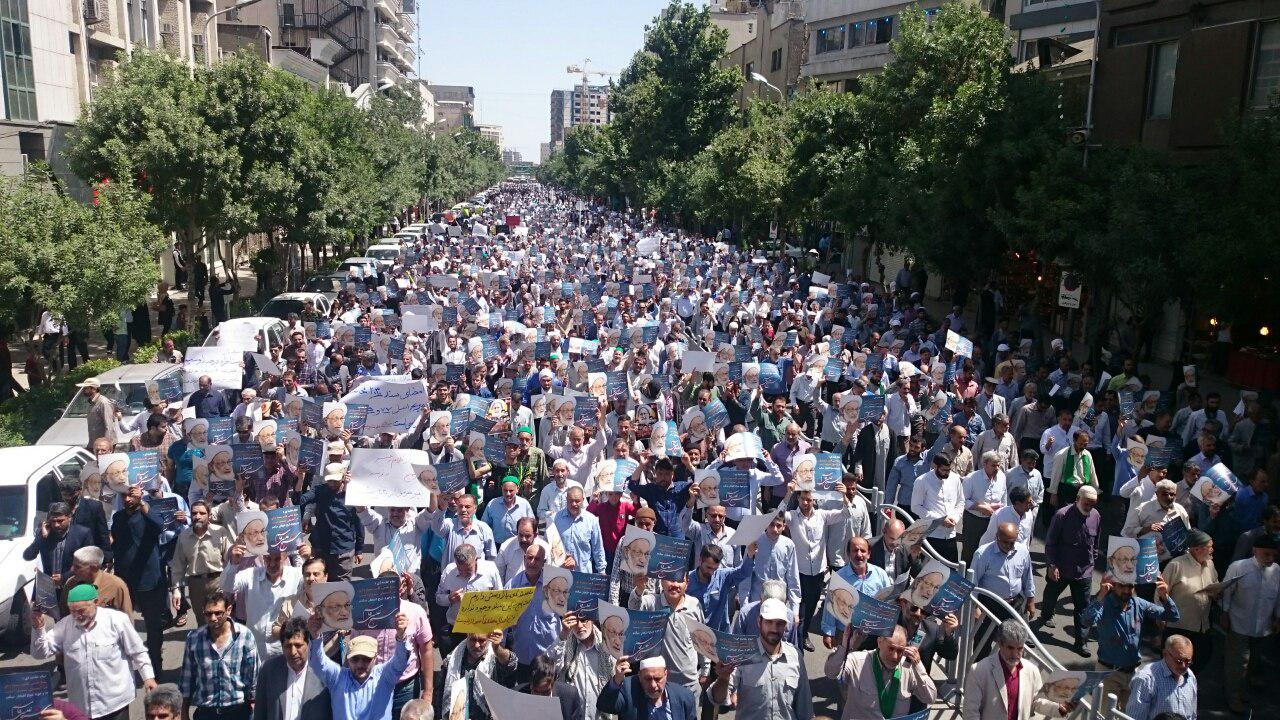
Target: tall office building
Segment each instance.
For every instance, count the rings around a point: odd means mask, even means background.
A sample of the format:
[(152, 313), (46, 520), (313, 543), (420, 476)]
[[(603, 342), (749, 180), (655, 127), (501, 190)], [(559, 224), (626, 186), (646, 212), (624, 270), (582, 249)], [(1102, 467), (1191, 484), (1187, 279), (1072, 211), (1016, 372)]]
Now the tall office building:
[(550, 141), (553, 148), (562, 146), (565, 135), (570, 128), (582, 124), (604, 125), (609, 123), (611, 119), (609, 104), (610, 85), (579, 85), (570, 90), (555, 90), (551, 92), (550, 103)]

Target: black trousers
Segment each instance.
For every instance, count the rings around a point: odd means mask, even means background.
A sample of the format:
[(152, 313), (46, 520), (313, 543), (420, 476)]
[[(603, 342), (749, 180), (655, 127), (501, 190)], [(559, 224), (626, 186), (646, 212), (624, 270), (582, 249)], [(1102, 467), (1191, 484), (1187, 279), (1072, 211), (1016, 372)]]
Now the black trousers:
[(814, 575), (808, 575), (801, 573), (799, 577), (801, 594), (800, 623), (799, 631), (801, 644), (807, 637), (811, 622), (825, 586), (825, 573)]
[(171, 614), (168, 590), (163, 584), (151, 590), (132, 592), (135, 610), (142, 616), (146, 635), (145, 642), (154, 672), (158, 677), (162, 671), (163, 634)]
[(252, 713), (249, 703), (242, 703), (237, 705), (214, 707), (195, 707), (192, 715), (194, 720), (250, 720)]
[(1213, 655), (1213, 632), (1196, 632), (1178, 628), (1166, 627), (1165, 637), (1176, 634), (1186, 636), (1192, 643), (1194, 651), (1192, 666), (1192, 670), (1197, 673), (1208, 667)]
[(1089, 601), (1089, 597), (1092, 584), (1092, 577), (1071, 580), (1061, 579), (1057, 581), (1047, 580), (1038, 617), (1048, 620), (1054, 616), (1058, 600), (1064, 589), (1069, 589), (1073, 606), (1073, 623), (1076, 630), (1077, 642), (1081, 642), (1083, 638), (1081, 619), (1083, 612)]
[[(1013, 617), (1001, 606), (995, 606), (990, 614), (982, 619), (974, 636), (974, 642), (977, 643), (987, 633), (989, 627), (996, 626)], [(980, 647), (974, 646), (975, 662), (981, 661), (990, 653), (995, 644), (995, 632), (994, 627)], [(1022, 595), (1006, 601), (1021, 614), (1025, 614), (1026, 599)]]
[(958, 555), (957, 542), (955, 538), (945, 539), (931, 538), (927, 538), (928, 544), (943, 558), (954, 563), (959, 561)]

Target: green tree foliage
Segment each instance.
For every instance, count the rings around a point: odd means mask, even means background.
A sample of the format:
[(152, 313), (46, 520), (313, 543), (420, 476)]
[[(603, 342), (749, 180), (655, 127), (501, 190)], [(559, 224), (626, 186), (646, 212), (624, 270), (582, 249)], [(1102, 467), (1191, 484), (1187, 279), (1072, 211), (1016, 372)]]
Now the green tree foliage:
[(785, 200), (788, 195), (792, 126), (788, 116), (779, 105), (756, 103), (751, 108), (746, 126), (733, 126), (722, 131), (694, 159), (690, 166), (689, 188), (692, 196), (695, 216), (707, 222), (728, 221), (742, 228), (745, 236), (764, 236), (772, 220), (779, 219), (787, 208)]
[(71, 327), (82, 330), (116, 326), (120, 309), (141, 303), (158, 280), (160, 271), (154, 257), (165, 247), (161, 231), (147, 220), (147, 199), (128, 185), (112, 182), (95, 186), (96, 205), (86, 207), (68, 196), (47, 172), (34, 170), (23, 177), (0, 179), (0, 217), (7, 218), (0, 228), (0, 318), (9, 326), (33, 325), (39, 312), (46, 309), (66, 319)]

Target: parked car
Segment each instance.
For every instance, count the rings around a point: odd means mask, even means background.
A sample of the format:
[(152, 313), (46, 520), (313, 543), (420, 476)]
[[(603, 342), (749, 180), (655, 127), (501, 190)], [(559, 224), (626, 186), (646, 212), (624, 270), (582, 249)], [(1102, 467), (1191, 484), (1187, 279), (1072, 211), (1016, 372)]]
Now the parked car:
[(344, 260), (339, 266), (337, 272), (342, 273), (345, 277), (351, 268), (359, 268), (359, 272), (362, 273), (361, 277), (366, 277), (370, 275), (376, 275), (378, 271), (378, 263), (375, 259), (368, 257), (354, 257)]
[(273, 317), (254, 316), (234, 319), (223, 322), (213, 329), (202, 345), (208, 347), (212, 346), (234, 348), (252, 352), (268, 353), (272, 344), (284, 345), (287, 326), (283, 320)]
[(301, 314), (306, 302), (311, 300), (315, 310), (323, 315), (327, 315), (331, 304), (330, 299), (320, 292), (293, 292), (278, 295), (265, 303), (260, 311), (260, 316), (278, 318), (282, 320), (287, 319), (290, 314)]
[[(169, 363), (148, 363), (118, 366), (96, 377), (101, 384), (100, 392), (113, 402), (127, 421), (146, 410), (143, 402), (147, 395), (147, 385), (163, 377), (181, 374), (182, 366)], [(84, 447), (88, 444), (87, 417), (91, 403), (82, 390), (78, 390), (64, 410), (61, 416), (37, 441), (37, 445), (62, 446), (66, 445)], [(117, 444), (125, 444), (132, 439), (132, 435), (117, 436)]]
[(319, 293), (323, 295), (331, 302), (335, 299), (338, 293), (345, 289), (347, 278), (345, 274), (336, 274), (316, 275), (311, 277), (304, 283), (302, 291), (308, 293)]
[(82, 468), (95, 460), (85, 448), (62, 445), (36, 445), (0, 449), (0, 466), (6, 469), (0, 476), (0, 626), (11, 644), (25, 647), (29, 640), (31, 595), (38, 566), (38, 560), (23, 560), (23, 553), (32, 542), (45, 513), (37, 511), (37, 504), (57, 498), (57, 484), (62, 478), (79, 477)]
[(398, 244), (379, 244), (368, 247), (364, 256), (377, 262), (384, 268), (390, 268), (399, 260), (403, 257), (403, 252)]

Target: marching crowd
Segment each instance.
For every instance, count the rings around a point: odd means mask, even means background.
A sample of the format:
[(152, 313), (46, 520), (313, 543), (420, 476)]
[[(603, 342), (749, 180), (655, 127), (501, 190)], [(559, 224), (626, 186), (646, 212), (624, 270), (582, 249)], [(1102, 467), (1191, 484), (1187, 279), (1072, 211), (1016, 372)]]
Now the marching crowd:
[[(483, 204), (416, 224), (400, 258), (367, 274), (354, 269), (327, 315), (310, 305), (289, 320), (285, 342), (247, 354), (237, 387), (203, 376), (186, 399), (153, 397), (126, 429), (93, 380), (82, 385), (92, 404), (90, 450), (101, 459), (42, 499), (43, 523), (27, 554), (53, 583), (58, 602), (33, 610), (30, 655), (60, 664), (67, 694), (45, 717), (127, 718), (140, 681), (148, 719), (267, 720), (508, 719), (489, 684), (556, 700), (564, 719), (705, 719), (730, 706), (743, 720), (815, 717), (806, 653), (820, 653), (842, 718), (896, 718), (925, 711), (940, 697), (933, 663), (958, 660), (962, 627), (976, 639), (960, 702), (965, 720), (1067, 716), (1079, 703), (1078, 687), (1025, 657), (1028, 620), (1036, 632), (1062, 621), (1057, 604), (1069, 592), (1074, 650), (1135, 720), (1198, 718), (1197, 674), (1215, 654), (1223, 665), (1229, 709), (1243, 713), (1280, 627), (1280, 571), (1275, 564), (1280, 511), (1272, 502), (1270, 412), (1250, 393), (1234, 408), (1216, 392), (1201, 393), (1193, 367), (1170, 388), (1156, 388), (1129, 357), (1098, 367), (1075, 361), (1059, 339), (1021, 336), (995, 313), (968, 329), (960, 308), (933, 318), (909, 272), (887, 287), (854, 280), (832, 282), (805, 257), (771, 256), (665, 228), (640, 214), (614, 212), (532, 183), (508, 183), (487, 193)], [(367, 480), (355, 457), (370, 449), (413, 450), (431, 502), (421, 507), (359, 506), (347, 490)], [(400, 611), (380, 630), (333, 629), (352, 614), (352, 577), (396, 578)], [(514, 625), (455, 632), (469, 592), (534, 588)], [(386, 377), (417, 380), (417, 403), (359, 422), (341, 400)], [(113, 466), (116, 435), (135, 430), (131, 450), (159, 449), (158, 475), (136, 485)], [(961, 618), (972, 606), (942, 602), (946, 587), (963, 587), (962, 562), (974, 587), (1005, 602), (981, 618)], [(304, 534), (287, 548), (266, 543), (265, 514), (295, 505)], [(601, 594), (590, 605), (565, 610), (566, 572), (601, 576)], [(164, 667), (163, 638), (174, 627), (186, 632), (181, 666)], [(653, 643), (632, 643), (640, 616), (663, 612)], [(244, 471), (231, 445), (260, 445), (262, 465)], [(652, 572), (662, 546), (683, 553), (679, 567)], [(857, 607), (889, 609), (877, 623)], [(1043, 566), (1031, 558), (1035, 540), (1043, 541)]]

